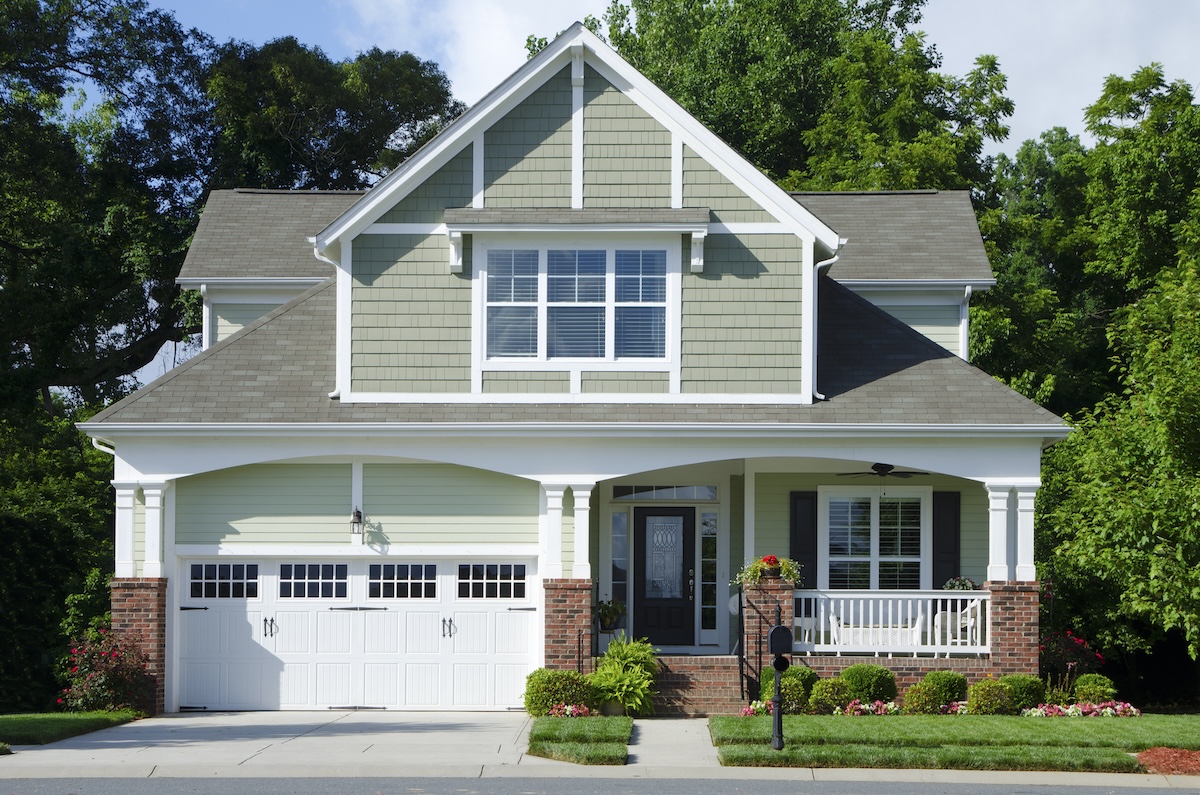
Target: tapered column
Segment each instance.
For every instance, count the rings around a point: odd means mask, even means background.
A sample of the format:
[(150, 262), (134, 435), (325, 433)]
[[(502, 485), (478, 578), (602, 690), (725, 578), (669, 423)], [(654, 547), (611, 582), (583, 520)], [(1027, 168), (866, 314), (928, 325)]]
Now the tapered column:
[(163, 577), (164, 562), (163, 555), (163, 500), (166, 484), (161, 483), (149, 484), (143, 483), (142, 488), (145, 506), (144, 513), (144, 549), (143, 576), (149, 578)]
[(121, 483), (114, 481), (112, 485), (116, 488), (115, 539), (115, 565), (114, 572), (116, 577), (134, 577), (136, 569), (134, 554), (134, 537), (136, 494), (137, 484)]
[(546, 503), (546, 507), (541, 526), (541, 558), (540, 573), (543, 580), (561, 578), (563, 573), (562, 560), (563, 498), (566, 486), (560, 485), (543, 485)]
[(1037, 581), (1037, 575), (1034, 554), (1034, 528), (1035, 502), (1038, 486), (1019, 486), (1015, 488), (1017, 504), (1017, 522), (1016, 566), (1015, 577), (1016, 581), (1029, 582)]
[(987, 581), (1004, 582), (1011, 580), (1009, 561), (1009, 501), (1011, 486), (987, 484), (989, 507), (989, 558), (987, 570)]
[(573, 577), (579, 579), (591, 579), (592, 575), (590, 560), (590, 496), (594, 484), (577, 485), (571, 486), (574, 499), (574, 546)]

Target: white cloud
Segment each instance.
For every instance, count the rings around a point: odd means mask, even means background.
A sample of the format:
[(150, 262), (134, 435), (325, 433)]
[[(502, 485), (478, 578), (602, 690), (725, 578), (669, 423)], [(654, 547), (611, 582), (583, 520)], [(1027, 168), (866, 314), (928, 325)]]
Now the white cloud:
[(376, 46), (386, 49), (409, 50), (423, 58), (436, 61), (451, 80), (455, 96), (469, 104), (474, 103), (526, 61), (524, 43), (528, 35), (551, 37), (588, 14), (600, 17), (607, 4), (606, 0), (509, 0), (505, 2), (485, 0), (341, 0), (341, 4), (354, 19), (344, 19), (338, 29), (351, 48), (358, 50)]

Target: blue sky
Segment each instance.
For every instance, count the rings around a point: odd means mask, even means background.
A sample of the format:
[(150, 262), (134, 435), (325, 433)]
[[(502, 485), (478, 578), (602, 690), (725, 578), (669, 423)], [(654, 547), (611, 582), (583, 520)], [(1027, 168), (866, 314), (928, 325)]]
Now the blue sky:
[[(1168, 79), (1182, 79), (1195, 87), (1200, 81), (1200, 3), (1195, 0), (928, 0), (921, 27), (944, 56), (944, 70), (962, 76), (980, 53), (997, 54), (1016, 106), (1009, 140), (991, 150), (1013, 152), (1020, 142), (1054, 126), (1066, 126), (1072, 133), (1083, 134), (1082, 110), (1099, 96), (1105, 75), (1126, 75), (1154, 60), (1163, 63)], [(409, 51), (438, 63), (452, 80), (456, 96), (470, 105), (525, 61), (524, 40), (528, 34), (551, 36), (587, 14), (601, 16), (609, 0), (150, 0), (151, 4), (174, 11), (181, 23), (199, 28), (221, 40), (237, 38), (258, 43), (290, 34), (340, 60), (372, 46)]]

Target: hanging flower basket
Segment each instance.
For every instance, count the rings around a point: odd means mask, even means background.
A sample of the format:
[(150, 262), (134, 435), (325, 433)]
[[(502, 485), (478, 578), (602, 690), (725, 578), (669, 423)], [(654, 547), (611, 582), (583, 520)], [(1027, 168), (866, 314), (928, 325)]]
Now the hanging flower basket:
[(626, 612), (626, 607), (624, 602), (615, 599), (610, 601), (598, 601), (594, 612), (601, 631), (610, 632), (617, 628)]

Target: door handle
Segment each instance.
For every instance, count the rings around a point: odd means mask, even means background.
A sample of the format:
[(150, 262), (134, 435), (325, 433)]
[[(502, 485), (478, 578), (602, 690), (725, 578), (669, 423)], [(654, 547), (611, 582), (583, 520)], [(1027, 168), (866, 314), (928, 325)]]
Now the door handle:
[(270, 637), (270, 626), (268, 618), (264, 618), (263, 621), (264, 626), (263, 631), (263, 637)]
[(445, 638), (447, 633), (446, 623), (446, 619), (444, 617), (441, 619), (442, 627), (442, 637)]

